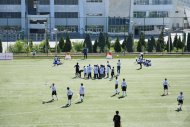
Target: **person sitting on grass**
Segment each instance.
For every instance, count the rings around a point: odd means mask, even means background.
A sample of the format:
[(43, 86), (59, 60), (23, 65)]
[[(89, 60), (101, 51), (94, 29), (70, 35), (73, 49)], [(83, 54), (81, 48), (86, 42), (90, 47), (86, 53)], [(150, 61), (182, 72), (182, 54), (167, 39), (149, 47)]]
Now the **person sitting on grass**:
[(151, 60), (145, 60), (144, 62), (144, 66), (148, 67), (151, 66)]
[(179, 96), (177, 98), (178, 104), (179, 106), (177, 110), (180, 111), (182, 111), (183, 100), (184, 100), (183, 92), (180, 92)]
[(57, 66), (62, 64), (59, 57), (55, 56), (54, 58), (54, 62), (53, 63), (55, 67), (57, 64)]

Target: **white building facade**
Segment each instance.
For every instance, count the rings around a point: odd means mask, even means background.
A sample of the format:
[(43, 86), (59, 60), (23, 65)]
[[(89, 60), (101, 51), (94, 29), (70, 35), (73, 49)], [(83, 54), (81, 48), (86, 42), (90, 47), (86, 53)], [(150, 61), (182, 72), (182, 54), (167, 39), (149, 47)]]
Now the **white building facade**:
[[(177, 0), (112, 0), (0, 0), (0, 33), (3, 37), (10, 38), (13, 36), (16, 38), (21, 38), (21, 36), (31, 39), (30, 38), (38, 40), (40, 37), (40, 40), (44, 39), (44, 33), (50, 35), (50, 39), (53, 39), (53, 35), (55, 34), (55, 28), (57, 28), (59, 33), (68, 33), (78, 34), (89, 33), (96, 34), (100, 32), (103, 32), (111, 34), (119, 34), (124, 35), (129, 33), (133, 33), (137, 35), (141, 32), (143, 32), (146, 34), (160, 34), (161, 29), (168, 28), (184, 28), (184, 15), (183, 11), (178, 8)], [(4, 35), (6, 32), (6, 36)]]

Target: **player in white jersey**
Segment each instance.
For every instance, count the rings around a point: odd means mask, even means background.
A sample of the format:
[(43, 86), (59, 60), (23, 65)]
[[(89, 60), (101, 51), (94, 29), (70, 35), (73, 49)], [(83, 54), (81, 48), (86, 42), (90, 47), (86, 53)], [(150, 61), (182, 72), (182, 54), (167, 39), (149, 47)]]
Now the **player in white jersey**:
[(71, 101), (73, 94), (73, 92), (69, 89), (71, 88), (67, 87), (67, 93), (68, 101), (67, 105), (70, 106), (71, 105)]
[(109, 78), (109, 73), (111, 69), (111, 64), (110, 66), (109, 61), (107, 61), (106, 74), (107, 72), (107, 78)]
[(168, 88), (169, 84), (166, 77), (165, 80), (163, 82), (164, 94), (162, 95), (168, 95)]
[(115, 86), (115, 94), (119, 94), (120, 93), (118, 89), (118, 83), (119, 85), (118, 81), (118, 77), (116, 75)]
[(83, 70), (84, 68), (84, 80), (86, 78), (87, 74), (87, 69), (84, 65)]
[(98, 79), (98, 65), (94, 65), (94, 79)]
[(119, 76), (121, 68), (121, 64), (120, 60), (118, 60), (117, 67), (117, 73)]
[(126, 92), (127, 86), (125, 79), (123, 79), (123, 81), (121, 85), (123, 95), (122, 93), (123, 98), (124, 97), (126, 96)]
[(83, 102), (85, 93), (85, 89), (83, 85), (83, 83), (81, 83), (80, 90), (79, 91), (81, 102)]
[(53, 95), (55, 95), (58, 101), (58, 99), (56, 89), (54, 82), (50, 87), (52, 91), (52, 100), (54, 100)]
[(88, 79), (93, 77), (91, 75), (92, 68), (90, 64), (89, 65), (87, 69), (88, 73)]
[(180, 111), (182, 111), (183, 100), (184, 100), (183, 92), (180, 92), (179, 96), (177, 98), (178, 104), (179, 106), (177, 110)]

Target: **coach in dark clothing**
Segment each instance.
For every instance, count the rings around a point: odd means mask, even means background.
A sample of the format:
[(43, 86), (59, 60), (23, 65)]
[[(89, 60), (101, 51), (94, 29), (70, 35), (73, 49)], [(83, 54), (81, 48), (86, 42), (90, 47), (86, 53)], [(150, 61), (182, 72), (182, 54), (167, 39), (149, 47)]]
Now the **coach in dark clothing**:
[(88, 59), (87, 58), (88, 49), (86, 48), (83, 49), (84, 59)]
[(115, 114), (113, 119), (114, 125), (114, 127), (121, 127), (121, 123), (120, 122), (121, 117), (119, 115), (119, 111), (116, 111), (116, 116)]

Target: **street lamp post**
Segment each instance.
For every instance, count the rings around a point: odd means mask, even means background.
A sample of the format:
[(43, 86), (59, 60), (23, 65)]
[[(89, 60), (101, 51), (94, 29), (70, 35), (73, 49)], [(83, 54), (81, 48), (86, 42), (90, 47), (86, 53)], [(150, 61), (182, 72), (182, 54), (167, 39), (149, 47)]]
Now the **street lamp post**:
[(55, 46), (55, 56), (57, 56), (57, 35), (58, 31), (57, 28), (54, 28), (54, 30), (56, 38), (55, 43), (56, 43)]
[(45, 51), (47, 54), (48, 57), (48, 46), (46, 40), (47, 42), (47, 22), (44, 22), (45, 26)]
[(170, 50), (170, 45), (171, 39), (170, 41), (171, 32), (170, 28), (164, 28), (165, 32), (166, 30), (168, 34), (168, 52), (172, 52)]
[(8, 36), (9, 32), (8, 34), (9, 24), (9, 20), (8, 22), (9, 18), (11, 18), (9, 15), (7, 18), (7, 28), (6, 33), (7, 31), (6, 35), (7, 34), (6, 38), (7, 42), (7, 51), (5, 52), (9, 52), (9, 51), (8, 44), (9, 46), (8, 41)]

